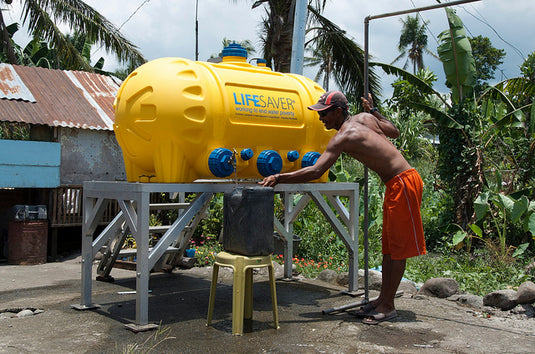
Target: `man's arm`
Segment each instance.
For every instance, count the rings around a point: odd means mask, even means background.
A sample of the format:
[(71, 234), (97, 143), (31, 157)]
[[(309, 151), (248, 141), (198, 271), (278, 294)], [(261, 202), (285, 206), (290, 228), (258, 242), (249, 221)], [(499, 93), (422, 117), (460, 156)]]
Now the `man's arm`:
[(339, 141), (339, 136), (335, 135), (329, 142), (325, 152), (321, 155), (313, 166), (302, 168), (296, 171), (272, 175), (265, 178), (257, 184), (267, 187), (271, 187), (279, 183), (302, 183), (317, 179), (321, 177), (336, 161), (340, 155), (342, 151), (340, 150), (341, 146)]
[(398, 128), (389, 120), (380, 113), (377, 109), (373, 107), (373, 101), (370, 93), (368, 100), (361, 98), (362, 100), (364, 109), (372, 115), (376, 120), (376, 122), (381, 130), (386, 136), (391, 138), (395, 138), (399, 137), (400, 133)]

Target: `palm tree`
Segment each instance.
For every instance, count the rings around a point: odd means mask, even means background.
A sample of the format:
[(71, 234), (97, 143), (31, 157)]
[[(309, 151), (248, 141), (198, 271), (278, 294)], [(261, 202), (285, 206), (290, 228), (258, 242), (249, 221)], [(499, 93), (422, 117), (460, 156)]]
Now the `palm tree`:
[[(33, 36), (41, 38), (47, 42), (57, 53), (59, 60), (70, 66), (81, 68), (88, 71), (93, 71), (93, 69), (82, 55), (59, 29), (56, 23), (65, 23), (85, 36), (90, 42), (102, 45), (106, 51), (115, 53), (118, 60), (123, 63), (128, 63), (130, 67), (136, 67), (147, 61), (134, 45), (123, 36), (115, 26), (104, 17), (83, 1), (79, 0), (19, 0), (22, 6), (22, 22)], [(4, 49), (9, 63), (16, 64), (12, 41), (6, 39), (7, 28), (0, 11), (0, 37), (3, 41)], [(12, 0), (0, 0), (0, 5), (10, 5)]]
[(322, 87), (327, 91), (329, 91), (329, 83), (333, 70), (333, 58), (331, 53), (325, 48), (317, 47), (319, 48), (307, 48), (311, 55), (310, 57), (304, 57), (305, 66), (312, 67), (319, 67), (318, 71), (314, 79), (314, 81), (318, 82), (322, 81)]
[[(254, 9), (263, 5), (266, 12), (266, 16), (263, 20), (261, 30), (261, 40), (264, 57), (268, 63), (273, 63), (273, 70), (280, 72), (289, 72), (290, 70), (294, 21), (295, 13), (295, 0), (257, 0), (253, 2), (252, 7)], [(323, 9), (327, 0), (308, 0), (308, 4), (315, 3), (316, 8)], [(235, 2), (238, 0), (231, 0)]]
[[(14, 46), (16, 46), (12, 41), (13, 35), (18, 31), (19, 27), (19, 23), (13, 23), (7, 26), (3, 25), (0, 29), (1, 33), (0, 34), (0, 62), (17, 61), (16, 57), (15, 50)], [(2, 12), (0, 8), (0, 22), (4, 23), (3, 22)]]
[[(337, 84), (349, 97), (358, 98), (363, 95), (363, 81), (364, 53), (360, 46), (351, 39), (336, 25), (321, 15), (327, 0), (308, 0), (308, 11), (309, 19), (307, 35), (313, 37), (305, 44), (312, 47), (311, 52), (318, 56), (316, 60), (322, 63), (319, 68), (328, 78), (324, 78), (324, 83), (328, 82), (331, 75)], [(281, 72), (289, 72), (292, 47), (292, 42), (295, 8), (295, 0), (258, 0), (253, 3), (252, 9), (265, 5), (266, 16), (263, 20), (261, 39), (264, 56), (268, 63), (273, 63), (273, 70)], [(379, 93), (378, 77), (370, 71), (370, 92)]]
[(398, 49), (401, 53), (392, 63), (392, 64), (407, 55), (407, 59), (402, 69), (407, 69), (409, 61), (413, 64), (413, 75), (419, 70), (424, 69), (424, 65), (423, 56), (424, 52), (436, 57), (434, 54), (427, 49), (427, 42), (426, 27), (428, 20), (421, 24), (420, 23), (418, 15), (414, 17), (408, 16), (405, 20), (401, 19), (403, 26), (398, 45)]
[[(364, 63), (364, 51), (355, 41), (348, 37), (342, 29), (328, 19), (321, 15), (320, 11), (309, 5), (309, 22), (315, 26), (309, 26), (307, 33), (310, 38), (305, 45), (311, 46), (312, 50), (321, 62), (320, 69), (324, 74), (328, 80), (332, 77), (338, 87), (354, 102), (358, 105), (360, 104), (360, 99), (364, 94), (364, 75), (363, 71)], [(379, 80), (376, 74), (371, 70), (369, 72), (369, 90), (375, 98), (374, 102), (379, 103), (377, 97), (380, 92)]]
[(281, 72), (290, 72), (292, 45), (292, 39), (294, 23), (295, 9), (295, 1), (289, 0), (260, 0), (254, 2), (252, 6), (253, 9), (265, 4), (266, 17), (263, 18), (261, 33), (261, 40), (264, 57), (268, 63), (273, 63), (273, 70)]

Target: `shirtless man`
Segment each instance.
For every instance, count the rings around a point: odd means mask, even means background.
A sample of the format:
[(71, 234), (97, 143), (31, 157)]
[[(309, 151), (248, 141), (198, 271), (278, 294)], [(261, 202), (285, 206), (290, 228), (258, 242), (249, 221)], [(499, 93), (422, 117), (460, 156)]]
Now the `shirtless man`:
[(399, 131), (394, 124), (378, 112), (377, 108), (373, 108), (373, 100), (362, 98), (364, 108), (368, 113), (364, 112), (350, 117), (348, 111), (348, 101), (340, 91), (331, 91), (323, 94), (317, 103), (307, 108), (319, 112), (319, 118), (327, 129), (336, 129), (337, 133), (330, 140), (326, 149), (314, 165), (296, 171), (268, 176), (258, 183), (264, 186), (273, 186), (279, 183), (302, 183), (320, 178), (335, 162), (343, 151), (359, 161), (378, 174), (387, 187), (383, 206), (382, 257), (382, 287), (379, 297), (357, 311), (357, 316), (363, 317), (363, 323), (374, 324), (397, 317), (394, 302), (395, 295), (405, 270), (407, 258), (425, 254), (426, 250), (420, 213), (423, 183), (418, 173), (414, 170), (388, 138), (398, 138)]

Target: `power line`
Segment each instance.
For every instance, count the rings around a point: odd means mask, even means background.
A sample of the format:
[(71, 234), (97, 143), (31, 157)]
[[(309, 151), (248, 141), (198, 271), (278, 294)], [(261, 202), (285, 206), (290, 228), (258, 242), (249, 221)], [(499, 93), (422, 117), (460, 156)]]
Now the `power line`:
[[(151, 0), (144, 0), (132, 13), (117, 29), (118, 32), (126, 23), (130, 21), (135, 14), (147, 3)], [(91, 55), (93, 55), (99, 50), (103, 47), (104, 44), (101, 44), (100, 47), (99, 46), (96, 50), (95, 49)]]
[[(489, 27), (497, 36), (501, 40), (508, 45), (524, 60), (526, 59), (523, 54), (519, 49), (509, 42), (503, 38), (493, 26), (486, 19), (477, 9), (473, 4), (470, 4), (473, 9), (477, 14), (478, 16), (475, 15), (471, 12), (465, 6), (459, 5), (463, 10), (477, 20)], [(427, 25), (423, 16), (419, 13), (417, 13), (417, 16), (420, 16), (427, 30), (432, 36), (438, 45), (439, 44), (437, 39), (433, 33)], [(475, 37), (474, 36), (468, 27), (463, 22), (463, 25), (468, 33), (470, 37)], [(413, 0), (410, 0), (414, 8), (416, 7)], [(503, 70), (501, 75), (504, 75)]]
[[(420, 12), (419, 11), (416, 15), (420, 17), (426, 29), (431, 35), (431, 36), (435, 41), (438, 46), (439, 43), (437, 38), (434, 34), (430, 29), (428, 25), (428, 21), (422, 16)], [(416, 8), (416, 6), (413, 0), (411, 0), (411, 2), (414, 8)]]
[(488, 26), (498, 37), (500, 39), (505, 43), (511, 47), (524, 61), (525, 57), (521, 51), (512, 44), (504, 39), (497, 31), (493, 26), (488, 23), (488, 22), (480, 12), (472, 5), (472, 6), (477, 14), (482, 18), (479, 18), (466, 9), (463, 5), (461, 8), (477, 20)]
[(151, 0), (144, 0), (130, 16), (119, 26), (118, 30), (119, 30), (135, 15), (144, 5), (150, 1)]

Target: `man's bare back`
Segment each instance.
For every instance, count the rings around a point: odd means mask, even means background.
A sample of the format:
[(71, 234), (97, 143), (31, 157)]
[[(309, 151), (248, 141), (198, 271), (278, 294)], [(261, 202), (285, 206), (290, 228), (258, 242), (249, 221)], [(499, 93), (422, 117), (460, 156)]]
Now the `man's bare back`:
[(342, 146), (342, 151), (348, 154), (359, 161), (378, 174), (383, 181), (386, 182), (400, 173), (411, 168), (409, 164), (404, 158), (399, 151), (387, 138), (384, 131), (380, 127), (375, 117), (368, 113), (361, 113), (351, 117), (343, 123), (340, 129), (332, 139)]

